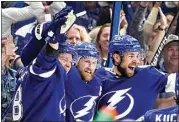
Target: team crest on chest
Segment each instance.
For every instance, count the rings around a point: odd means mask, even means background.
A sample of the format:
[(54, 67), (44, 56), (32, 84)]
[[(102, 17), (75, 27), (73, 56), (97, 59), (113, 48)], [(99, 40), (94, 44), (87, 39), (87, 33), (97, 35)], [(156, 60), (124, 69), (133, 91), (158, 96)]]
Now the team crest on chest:
[(97, 106), (98, 110), (101, 108), (98, 108), (103, 106), (100, 106), (101, 102), (103, 102), (102, 104), (104, 105), (104, 101), (105, 103), (106, 104), (108, 108), (114, 109), (116, 108), (120, 108), (120, 103), (123, 102), (124, 99), (128, 99), (127, 104), (128, 104), (124, 111), (116, 116), (115, 119), (120, 119), (126, 116), (130, 113), (134, 106), (134, 98), (128, 93), (131, 89), (132, 88), (129, 88), (120, 90), (114, 91), (107, 92), (106, 94), (105, 94), (100, 98)]
[[(94, 111), (96, 104), (95, 100), (96, 100), (98, 96), (96, 96), (86, 95), (74, 100), (71, 104), (70, 106), (70, 110), (76, 121), (85, 121), (82, 119), (84, 118), (89, 120), (84, 120), (87, 121), (92, 121), (93, 119)], [(92, 115), (91, 113), (92, 111)], [(89, 114), (90, 112), (90, 116)]]

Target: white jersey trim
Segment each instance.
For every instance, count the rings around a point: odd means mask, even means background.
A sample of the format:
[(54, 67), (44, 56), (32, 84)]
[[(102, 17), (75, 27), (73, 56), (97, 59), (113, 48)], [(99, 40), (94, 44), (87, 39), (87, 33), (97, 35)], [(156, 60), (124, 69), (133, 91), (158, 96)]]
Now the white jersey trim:
[(37, 59), (35, 59), (30, 67), (30, 73), (32, 73), (34, 75), (44, 78), (48, 78), (53, 75), (56, 70), (56, 65), (55, 68), (53, 70), (43, 73), (38, 74), (34, 72), (33, 67), (34, 63), (35, 65), (36, 60)]
[(167, 81), (166, 87), (165, 88), (165, 92), (171, 92), (175, 93), (175, 87), (176, 77), (176, 73), (173, 73), (169, 75)]

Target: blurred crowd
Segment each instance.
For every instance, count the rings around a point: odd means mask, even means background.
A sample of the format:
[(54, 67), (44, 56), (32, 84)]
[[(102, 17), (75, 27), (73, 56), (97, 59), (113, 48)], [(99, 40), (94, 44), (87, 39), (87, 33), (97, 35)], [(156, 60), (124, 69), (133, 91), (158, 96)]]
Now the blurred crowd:
[[(80, 42), (89, 42), (95, 44), (99, 52), (99, 62), (98, 67), (106, 67), (109, 55), (108, 51), (109, 47), (110, 35), (112, 19), (113, 6), (114, 2), (100, 2), (90, 1), (86, 2), (84, 1), (72, 2), (74, 1), (66, 2), (56, 2), (51, 1), (45, 2), (24, 2), (22, 1), (18, 2), (14, 1), (8, 2), (6, 1), (1, 3), (2, 30), (1, 31), (1, 45), (2, 49), (1, 58), (2, 63), (1, 70), (1, 107), (2, 113), (7, 109), (12, 99), (15, 89), (17, 82), (16, 82), (21, 70), (27, 64), (23, 64), (21, 60), (21, 55), (25, 55), (23, 53), (23, 49), (26, 45), (31, 37), (32, 32), (33, 28), (37, 24), (49, 21), (53, 18), (55, 14), (61, 10), (66, 6), (72, 6), (75, 14), (82, 14), (77, 19), (75, 23), (66, 34), (68, 43), (75, 45)], [(123, 1), (122, 5), (120, 13), (119, 11), (120, 17), (119, 35), (123, 35), (128, 34), (139, 40), (140, 43), (143, 50), (141, 53), (141, 61), (139, 65), (149, 64), (151, 61), (153, 56), (164, 36), (167, 31), (170, 31), (170, 33), (166, 40), (166, 42), (164, 46), (156, 67), (160, 70), (164, 72), (170, 73), (179, 72), (179, 67), (178, 63), (179, 53), (178, 47), (179, 39), (179, 17), (173, 21), (175, 15), (177, 12), (177, 6), (179, 6), (179, 2), (137, 2)], [(171, 106), (175, 103), (171, 100), (172, 93), (170, 94), (161, 94), (156, 104), (155, 108), (162, 108)], [(159, 104), (163, 99), (161, 98), (168, 98), (168, 103), (163, 105)]]

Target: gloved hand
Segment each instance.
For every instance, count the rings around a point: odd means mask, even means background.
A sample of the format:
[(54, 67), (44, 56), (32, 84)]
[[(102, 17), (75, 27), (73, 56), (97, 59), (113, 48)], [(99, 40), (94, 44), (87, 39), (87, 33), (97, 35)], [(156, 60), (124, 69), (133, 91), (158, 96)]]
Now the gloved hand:
[[(38, 40), (43, 39), (41, 38), (45, 39), (46, 42), (55, 43), (60, 41), (64, 41), (63, 40), (59, 40), (59, 37), (59, 36), (63, 36), (61, 37), (60, 38), (64, 38), (65, 37), (64, 34), (74, 23), (76, 19), (76, 16), (73, 13), (73, 11), (71, 7), (66, 7), (64, 8), (54, 16), (53, 20), (50, 22), (43, 23), (38, 25), (37, 26), (35, 29), (35, 35)], [(74, 21), (70, 21), (71, 19), (72, 18), (68, 15), (73, 15), (73, 19), (74, 17), (75, 16), (75, 17)], [(61, 32), (63, 31), (60, 30), (64, 30), (64, 26), (66, 31)]]

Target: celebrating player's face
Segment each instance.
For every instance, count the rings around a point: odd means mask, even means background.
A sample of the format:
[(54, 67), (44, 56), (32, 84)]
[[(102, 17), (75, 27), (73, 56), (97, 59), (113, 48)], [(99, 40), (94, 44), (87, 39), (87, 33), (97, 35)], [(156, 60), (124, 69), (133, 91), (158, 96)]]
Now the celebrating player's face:
[(78, 63), (77, 67), (80, 73), (83, 80), (87, 82), (91, 80), (92, 80), (94, 73), (95, 70), (97, 65), (97, 59), (92, 57), (84, 57), (80, 58), (80, 59)]
[(122, 71), (123, 75), (128, 76), (126, 77), (130, 77), (134, 75), (135, 68), (139, 62), (140, 60), (139, 52), (128, 52), (124, 54), (120, 67)]
[(68, 73), (70, 70), (72, 63), (72, 59), (73, 61), (72, 56), (72, 55), (68, 53), (62, 53), (60, 54), (59, 54), (58, 58), (60, 62), (66, 71)]

